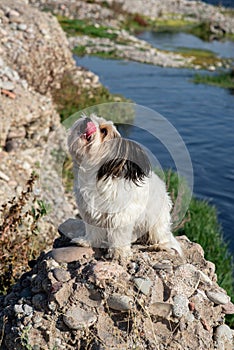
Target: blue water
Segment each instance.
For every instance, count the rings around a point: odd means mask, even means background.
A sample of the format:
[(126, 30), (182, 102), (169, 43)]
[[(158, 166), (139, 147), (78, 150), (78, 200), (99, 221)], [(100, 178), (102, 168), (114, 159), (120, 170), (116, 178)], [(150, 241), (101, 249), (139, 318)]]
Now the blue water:
[(220, 5), (226, 7), (234, 8), (234, 0), (204, 0), (202, 1), (213, 5), (219, 6)]
[[(138, 104), (145, 106), (157, 111), (169, 120), (181, 135), (189, 151), (192, 160), (194, 171), (194, 193), (197, 197), (207, 199), (217, 207), (220, 221), (222, 225), (225, 238), (230, 241), (230, 248), (234, 253), (234, 128), (234, 96), (229, 90), (200, 84), (196, 85), (190, 81), (194, 74), (194, 70), (184, 69), (164, 68), (133, 62), (114, 60), (108, 60), (95, 57), (78, 57), (76, 63), (89, 69), (98, 74), (102, 83), (113, 93), (119, 93), (131, 99)], [(128, 136), (139, 141), (152, 150), (154, 145), (152, 140), (148, 136), (133, 129)], [(170, 167), (170, 160), (162, 153), (157, 155), (161, 165), (166, 168)]]

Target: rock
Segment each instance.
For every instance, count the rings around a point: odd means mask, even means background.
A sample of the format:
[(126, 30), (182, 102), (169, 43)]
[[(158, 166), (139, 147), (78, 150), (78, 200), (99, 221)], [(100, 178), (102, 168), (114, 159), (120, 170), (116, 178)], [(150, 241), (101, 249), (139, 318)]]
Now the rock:
[(99, 261), (94, 265), (93, 270), (94, 277), (96, 282), (102, 282), (106, 280), (115, 280), (119, 278), (122, 274), (125, 274), (126, 275), (124, 268), (120, 265), (114, 262), (107, 262)]
[(148, 295), (153, 284), (151, 280), (147, 278), (134, 278), (133, 280), (135, 285), (137, 289), (143, 293), (144, 295)]
[(23, 308), (24, 310), (25, 315), (31, 315), (33, 313), (33, 309), (30, 305), (26, 304), (25, 304)]
[(21, 23), (17, 25), (17, 29), (22, 31), (26, 31), (27, 29), (27, 25), (23, 23)]
[(68, 328), (76, 330), (80, 330), (83, 329), (88, 328), (96, 322), (97, 318), (96, 314), (93, 312), (84, 310), (79, 307), (72, 307), (74, 308), (69, 308), (63, 318), (64, 323), (66, 324)]
[(156, 264), (152, 267), (156, 270), (163, 270), (171, 273), (173, 271), (173, 267), (169, 264), (164, 263), (160, 264), (158, 263)]
[(16, 314), (21, 314), (22, 313), (23, 315), (24, 311), (23, 306), (22, 304), (15, 304), (14, 306), (14, 310)]
[(83, 221), (81, 220), (69, 218), (68, 220), (59, 225), (58, 229), (59, 233), (72, 240), (73, 239), (85, 235), (85, 225)]
[(176, 295), (173, 299), (173, 303), (172, 310), (173, 314), (175, 317), (180, 318), (185, 315), (189, 312), (189, 308), (188, 307), (189, 301), (186, 296), (182, 295)]
[(149, 309), (150, 314), (161, 317), (166, 318), (168, 318), (172, 311), (172, 304), (160, 302), (157, 302), (150, 305), (148, 311)]
[(232, 330), (226, 325), (224, 324), (217, 327), (217, 328), (214, 335), (214, 339), (216, 340), (218, 350), (232, 350), (233, 348), (233, 334)]
[(206, 291), (206, 294), (209, 299), (210, 300), (216, 304), (218, 305), (221, 304), (226, 304), (230, 302), (230, 297), (226, 294), (222, 292), (210, 291)]
[(14, 83), (5, 81), (1, 81), (0, 79), (0, 89), (4, 89), (6, 90), (13, 91), (15, 86)]
[(1, 171), (0, 172), (0, 179), (5, 180), (3, 181), (9, 182), (10, 178), (4, 173)]
[(182, 294), (188, 297), (189, 297), (194, 293), (198, 286), (200, 279), (200, 275), (198, 271), (193, 265), (189, 264), (183, 264), (185, 265), (180, 265), (175, 271), (174, 277), (173, 280), (173, 292), (177, 294)]
[(92, 248), (69, 246), (71, 247), (59, 248), (53, 249), (51, 253), (53, 258), (54, 259), (58, 262), (69, 263), (74, 261), (78, 261), (84, 259), (84, 258), (88, 258), (94, 255), (94, 252)]
[(71, 277), (69, 272), (63, 269), (59, 268), (55, 268), (53, 269), (53, 273), (54, 277), (58, 280), (56, 281), (63, 282), (67, 282)]
[(47, 302), (47, 295), (44, 293), (37, 293), (39, 294), (35, 294), (32, 298), (32, 303), (34, 307), (38, 310), (42, 310), (46, 308)]
[(234, 304), (231, 302), (229, 302), (224, 305), (222, 305), (222, 311), (226, 314), (234, 314)]
[(212, 285), (212, 281), (211, 280), (206, 274), (199, 270), (198, 273), (199, 271), (200, 277), (200, 281), (209, 285), (210, 286)]
[(114, 294), (108, 297), (107, 302), (108, 306), (112, 309), (120, 311), (127, 311), (132, 309), (134, 304), (133, 300), (129, 297), (128, 296), (115, 293)]

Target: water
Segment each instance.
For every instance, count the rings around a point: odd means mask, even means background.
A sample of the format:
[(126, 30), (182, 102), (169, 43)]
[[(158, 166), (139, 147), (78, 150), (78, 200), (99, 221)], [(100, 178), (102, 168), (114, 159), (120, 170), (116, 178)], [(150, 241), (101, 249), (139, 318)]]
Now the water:
[(218, 6), (220, 5), (226, 7), (234, 8), (234, 1), (232, 0), (204, 0), (203, 2), (213, 5)]
[(181, 49), (179, 48), (184, 48), (208, 50), (214, 52), (217, 56), (225, 58), (229, 58), (234, 57), (234, 44), (232, 41), (224, 40), (223, 41), (217, 40), (209, 41), (211, 42), (204, 41), (197, 37), (193, 35), (185, 33), (164, 33), (148, 32), (144, 32), (140, 34), (139, 33), (138, 37), (146, 41), (160, 49), (165, 50), (169, 50), (176, 51)]
[[(234, 175), (234, 113), (234, 97), (229, 90), (200, 84), (196, 85), (191, 82), (194, 72), (193, 70), (185, 69), (164, 68), (133, 62), (128, 62), (116, 60), (108, 60), (95, 57), (76, 58), (78, 64), (84, 66), (98, 74), (102, 82), (113, 93), (120, 93), (136, 102), (157, 111), (169, 120), (181, 135), (190, 153), (194, 170), (194, 193), (197, 197), (207, 199), (217, 207), (220, 221), (223, 227), (225, 239), (230, 240), (230, 249), (234, 252)], [(140, 133), (133, 129), (130, 133), (130, 138), (136, 139), (152, 150), (153, 146), (152, 141), (145, 135)], [(157, 154), (161, 165), (166, 168), (171, 164), (163, 154)]]

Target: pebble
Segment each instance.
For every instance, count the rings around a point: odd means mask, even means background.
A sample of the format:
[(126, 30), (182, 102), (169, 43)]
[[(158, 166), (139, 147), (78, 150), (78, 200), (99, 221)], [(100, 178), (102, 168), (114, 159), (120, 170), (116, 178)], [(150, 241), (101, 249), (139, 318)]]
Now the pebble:
[(10, 178), (4, 173), (1, 171), (0, 172), (0, 179), (5, 180), (3, 181), (9, 182)]
[(27, 25), (23, 23), (21, 23), (17, 25), (17, 29), (22, 31), (26, 31), (27, 29)]
[(46, 300), (46, 294), (40, 293), (39, 294), (35, 294), (32, 299), (32, 303), (36, 309), (40, 310), (44, 310), (43, 309), (46, 303), (47, 298)]
[(133, 300), (129, 297), (125, 295), (117, 294), (119, 293), (114, 293), (114, 294), (108, 297), (107, 302), (108, 306), (112, 309), (120, 311), (127, 311), (132, 309), (134, 304)]
[(226, 304), (230, 302), (230, 297), (226, 294), (222, 292), (216, 292), (210, 291), (206, 291), (206, 294), (209, 299), (210, 300), (216, 304), (218, 305), (222, 304)]
[(83, 221), (81, 220), (70, 218), (58, 226), (58, 232), (62, 235), (71, 239), (77, 238), (85, 235), (85, 225)]
[(161, 264), (158, 263), (156, 264), (152, 267), (156, 270), (164, 270), (168, 272), (172, 272), (173, 270), (173, 269), (172, 265), (163, 263)]
[(22, 313), (23, 315), (24, 311), (23, 306), (22, 304), (15, 304), (14, 306), (14, 310), (16, 314), (21, 314)]
[(175, 271), (173, 282), (174, 286), (173, 285), (173, 290), (178, 294), (182, 294), (186, 296), (187, 297), (189, 297), (194, 293), (198, 286), (200, 279), (200, 274), (199, 272), (193, 265), (189, 264), (183, 264), (185, 265), (180, 265)]
[(24, 313), (27, 315), (31, 315), (33, 313), (33, 309), (30, 305), (26, 304), (25, 304), (23, 308), (24, 309)]
[(213, 283), (211, 280), (206, 274), (199, 270), (198, 273), (199, 271), (200, 277), (200, 281), (207, 284), (211, 286)]
[(221, 324), (223, 325), (218, 326), (216, 330), (214, 335), (214, 339), (216, 340), (218, 346), (218, 350), (225, 350), (232, 349), (228, 347), (232, 345), (233, 337), (232, 330), (225, 324)]
[(151, 280), (147, 278), (134, 278), (133, 280), (135, 285), (137, 289), (143, 293), (144, 295), (148, 295), (153, 284)]
[(189, 301), (186, 296), (182, 295), (176, 295), (175, 297), (174, 295), (173, 302), (174, 302), (172, 308), (173, 315), (178, 318), (180, 318), (184, 315), (185, 315), (189, 312), (189, 308), (188, 307)]
[(66, 324), (68, 328), (76, 330), (80, 330), (84, 328), (88, 328), (96, 322), (97, 318), (96, 314), (93, 312), (84, 310), (79, 307), (75, 307), (68, 309), (63, 318), (64, 323)]
[(13, 91), (15, 86), (14, 83), (5, 81), (1, 81), (0, 79), (0, 88), (3, 89), (11, 91)]
[(57, 281), (62, 282), (67, 282), (71, 277), (70, 273), (67, 271), (63, 269), (59, 268), (54, 268), (53, 270), (53, 274)]
[(124, 268), (120, 265), (116, 263), (112, 262), (107, 262), (99, 261), (94, 265), (93, 270), (94, 276), (96, 281), (98, 280), (100, 281), (112, 279), (116, 279), (117, 278), (121, 275), (125, 273), (125, 272)]
[(52, 254), (53, 259), (57, 261), (58, 262), (69, 263), (74, 261), (78, 261), (84, 258), (88, 258), (87, 259), (93, 256), (94, 254), (94, 252), (92, 248), (81, 247), (69, 246), (71, 247), (59, 248), (53, 249), (51, 254)]

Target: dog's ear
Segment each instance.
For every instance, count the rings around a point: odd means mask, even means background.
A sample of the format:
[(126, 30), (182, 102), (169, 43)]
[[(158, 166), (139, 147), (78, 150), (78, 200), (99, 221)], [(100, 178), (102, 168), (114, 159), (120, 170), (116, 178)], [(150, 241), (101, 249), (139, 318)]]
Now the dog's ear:
[(115, 178), (123, 178), (127, 180), (132, 181), (134, 184), (139, 185), (144, 182), (145, 177), (149, 176), (151, 169), (151, 165), (148, 157), (145, 152), (140, 145), (132, 141), (120, 138), (119, 137), (118, 142), (114, 142), (110, 148), (110, 151), (106, 160), (99, 169), (97, 176), (97, 180), (106, 179), (110, 177)]

